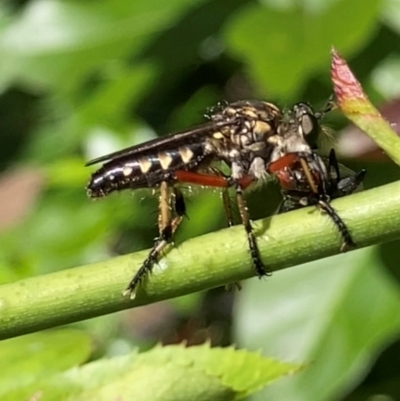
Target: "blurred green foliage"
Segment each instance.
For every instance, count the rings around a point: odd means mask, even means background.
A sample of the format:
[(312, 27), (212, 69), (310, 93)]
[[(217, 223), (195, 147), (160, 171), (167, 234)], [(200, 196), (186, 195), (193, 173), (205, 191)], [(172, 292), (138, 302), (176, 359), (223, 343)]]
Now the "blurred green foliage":
[[(84, 188), (91, 170), (83, 168), (85, 160), (202, 122), (206, 108), (224, 99), (228, 101), (256, 97), (276, 102), (283, 107), (304, 99), (319, 108), (331, 93), (329, 74), (330, 46), (335, 46), (347, 59), (374, 102), (381, 103), (389, 99), (387, 89), (395, 85), (389, 69), (400, 61), (400, 0), (354, 0), (190, 0), (101, 0), (89, 2), (66, 0), (28, 0), (0, 2), (0, 124), (2, 143), (0, 150), (0, 192), (8, 203), (0, 203), (0, 281), (5, 282), (83, 264), (148, 247), (156, 233), (156, 200), (143, 193), (120, 193), (95, 203), (88, 201)], [(97, 355), (126, 353), (134, 344), (144, 346), (162, 340), (175, 342), (188, 337), (203, 340), (202, 330), (211, 336), (217, 326), (216, 343), (233, 341), (229, 329), (233, 318), (236, 339), (241, 346), (263, 348), (269, 355), (291, 361), (299, 357), (316, 361), (314, 368), (302, 374), (285, 389), (271, 387), (270, 400), (320, 400), (341, 399), (359, 384), (384, 346), (400, 331), (398, 282), (400, 276), (398, 242), (318, 262), (311, 267), (292, 269), (275, 275), (263, 283), (249, 282), (237, 297), (237, 309), (230, 313), (231, 296), (216, 292), (175, 301), (154, 311), (121, 314), (80, 324), (97, 340)], [(384, 392), (395, 399), (400, 397), (399, 347), (397, 343), (377, 361), (365, 382), (345, 399), (356, 401)], [(224, 227), (220, 194), (198, 191), (188, 204), (188, 217), (177, 236), (177, 241)], [(257, 218), (273, 213), (278, 201), (278, 192), (273, 186), (249, 193), (248, 199), (252, 217)], [(391, 164), (362, 161), (368, 172), (367, 188), (400, 178), (398, 168)], [(157, 323), (151, 336), (140, 335), (140, 329), (154, 312), (169, 322)], [(38, 179), (34, 189), (23, 180), (27, 171)], [(337, 114), (330, 124), (338, 129), (346, 123)], [(307, 302), (303, 303), (296, 290), (300, 285)], [(386, 80), (375, 80), (377, 70)], [(5, 179), (11, 174), (16, 186)], [(361, 162), (348, 162), (356, 169)]]
[(45, 379), (53, 375), (81, 364), (87, 360), (92, 350), (92, 345), (89, 336), (77, 330), (66, 329), (62, 330), (43, 332), (4, 341), (0, 343), (1, 364), (2, 376), (0, 380), (0, 394), (3, 399), (8, 393), (30, 385), (34, 386), (37, 381)]

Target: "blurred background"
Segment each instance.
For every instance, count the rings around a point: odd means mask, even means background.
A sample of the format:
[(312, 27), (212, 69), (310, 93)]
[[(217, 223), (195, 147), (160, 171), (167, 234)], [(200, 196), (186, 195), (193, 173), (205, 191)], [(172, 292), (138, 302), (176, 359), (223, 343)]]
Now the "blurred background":
[[(100, 0), (94, 1), (22, 0), (0, 2), (0, 283), (4, 283), (89, 263), (150, 247), (157, 232), (156, 199), (145, 192), (121, 192), (95, 203), (86, 198), (85, 187), (92, 169), (83, 167), (86, 160), (203, 122), (206, 109), (220, 101), (259, 98), (286, 108), (299, 101), (307, 101), (320, 110), (332, 92), (329, 71), (331, 46), (335, 46), (347, 60), (370, 97), (399, 132), (400, 128), (400, 0), (167, 0)], [(240, 293), (231, 294), (218, 289), (74, 324), (93, 338), (93, 358), (123, 354), (137, 347), (144, 351), (158, 342), (169, 344), (186, 340), (193, 345), (210, 338), (214, 345), (235, 344), (279, 359), (311, 363), (301, 374), (285, 379), (256, 395), (252, 400), (373, 400), (387, 401), (400, 399), (400, 341), (399, 242), (392, 242), (279, 272), (267, 280), (248, 280)], [(327, 116), (325, 123), (334, 130), (340, 161), (352, 169), (367, 168), (366, 189), (399, 179), (400, 170), (336, 111)], [(200, 190), (188, 201), (188, 216), (176, 236), (176, 243), (226, 226), (219, 191)], [(269, 216), (279, 204), (279, 189), (272, 185), (247, 195), (252, 219)]]

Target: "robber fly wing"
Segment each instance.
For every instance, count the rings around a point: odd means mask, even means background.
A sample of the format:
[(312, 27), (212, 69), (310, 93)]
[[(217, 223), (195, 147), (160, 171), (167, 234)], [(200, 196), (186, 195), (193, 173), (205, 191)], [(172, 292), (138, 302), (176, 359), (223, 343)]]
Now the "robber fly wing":
[(143, 152), (149, 151), (157, 148), (161, 151), (166, 144), (169, 147), (175, 147), (188, 143), (188, 138), (192, 137), (194, 141), (200, 137), (208, 136), (223, 126), (228, 125), (228, 123), (224, 124), (217, 124), (213, 122), (210, 122), (188, 130), (168, 135), (164, 137), (158, 138), (111, 153), (91, 160), (84, 165), (88, 166), (113, 159), (123, 156), (134, 155)]
[[(340, 175), (342, 180), (346, 178), (352, 177), (358, 175), (353, 170), (339, 163), (339, 167)], [(364, 188), (364, 186), (362, 182), (361, 182), (357, 185), (356, 189), (351, 192), (352, 193), (356, 193), (362, 191)]]
[(337, 135), (335, 131), (331, 128), (324, 124), (320, 126), (320, 131), (317, 140), (317, 147), (320, 153), (323, 154), (328, 154), (330, 150), (330, 149), (335, 148), (335, 147), (337, 140)]

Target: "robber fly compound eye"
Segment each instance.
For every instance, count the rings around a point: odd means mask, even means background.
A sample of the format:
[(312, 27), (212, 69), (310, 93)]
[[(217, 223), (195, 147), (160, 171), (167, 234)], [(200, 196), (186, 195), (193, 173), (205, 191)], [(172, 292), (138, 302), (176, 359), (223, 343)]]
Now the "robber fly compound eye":
[(315, 115), (308, 113), (306, 113), (302, 115), (300, 125), (302, 132), (304, 136), (308, 136), (313, 134), (318, 133), (319, 127), (318, 121), (315, 116)]
[(307, 103), (297, 103), (293, 108), (294, 118), (296, 122), (299, 135), (307, 142), (312, 149), (317, 149), (317, 141), (320, 129), (320, 119), (318, 116), (319, 114), (315, 113), (312, 107)]
[(307, 136), (313, 133), (317, 130), (318, 132), (319, 122), (314, 111), (311, 106), (306, 103), (299, 103), (294, 106), (295, 121), (297, 122), (300, 134), (304, 136)]

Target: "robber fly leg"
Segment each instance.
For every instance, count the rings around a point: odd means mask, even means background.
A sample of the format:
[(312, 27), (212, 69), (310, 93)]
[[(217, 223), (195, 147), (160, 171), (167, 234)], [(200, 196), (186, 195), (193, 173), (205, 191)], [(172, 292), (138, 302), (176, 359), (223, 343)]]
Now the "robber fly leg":
[[(344, 252), (356, 246), (349, 231), (349, 230), (343, 221), (330, 204), (330, 198), (327, 193), (326, 184), (323, 180), (318, 188), (314, 181), (307, 161), (303, 157), (300, 160), (301, 165), (310, 187), (311, 191), (319, 198), (317, 204), (319, 208), (329, 216), (336, 226), (342, 237), (342, 242), (341, 251)], [(329, 167), (334, 169), (337, 180), (341, 179), (338, 165), (334, 151), (332, 150), (329, 156)], [(322, 167), (319, 162), (314, 164), (318, 167), (322, 176)], [(355, 179), (363, 179), (363, 174)], [(319, 159), (314, 160), (315, 161)]]
[(352, 248), (356, 247), (356, 245), (352, 238), (349, 230), (343, 221), (333, 208), (328, 201), (323, 200), (319, 200), (318, 204), (319, 208), (329, 216), (336, 226), (342, 237), (343, 243), (342, 241), (341, 252), (344, 252)]
[(261, 277), (268, 274), (265, 269), (263, 264), (261, 260), (260, 254), (254, 234), (251, 226), (250, 219), (247, 206), (243, 197), (243, 191), (241, 186), (237, 183), (236, 190), (236, 195), (238, 207), (242, 222), (244, 226), (247, 235), (249, 247), (251, 255), (253, 265), (259, 277)]
[[(186, 211), (186, 207), (183, 195), (181, 191), (176, 187), (172, 187), (173, 195), (173, 209), (177, 217), (182, 217), (186, 216), (187, 218)], [(173, 234), (175, 232), (176, 228), (172, 230)]]
[[(232, 203), (229, 194), (229, 190), (225, 187), (222, 192), (222, 197), (225, 214), (227, 219), (228, 227), (232, 227), (234, 225), (233, 216)], [(242, 286), (240, 282), (233, 282), (235, 283), (230, 283), (226, 285), (225, 286), (225, 290), (228, 291), (241, 290)]]
[(171, 199), (170, 188), (166, 182), (162, 182), (160, 186), (159, 207), (159, 216), (158, 220), (159, 228), (159, 235), (156, 239), (153, 247), (148, 256), (130, 282), (123, 294), (132, 296), (134, 293), (136, 288), (143, 279), (152, 269), (155, 263), (157, 263), (161, 254), (164, 249), (172, 240), (174, 232), (175, 232), (182, 220), (186, 210), (183, 197), (180, 191), (176, 188), (172, 188), (173, 194), (174, 210), (176, 214), (175, 218), (171, 218), (171, 209), (170, 205)]
[(222, 188), (222, 200), (228, 227), (232, 227), (234, 224), (233, 211), (232, 207), (232, 203), (229, 192), (229, 188), (236, 184), (236, 181), (231, 178), (230, 176), (226, 176), (223, 172), (216, 168), (212, 168), (212, 173), (217, 177), (222, 180), (220, 188)]

